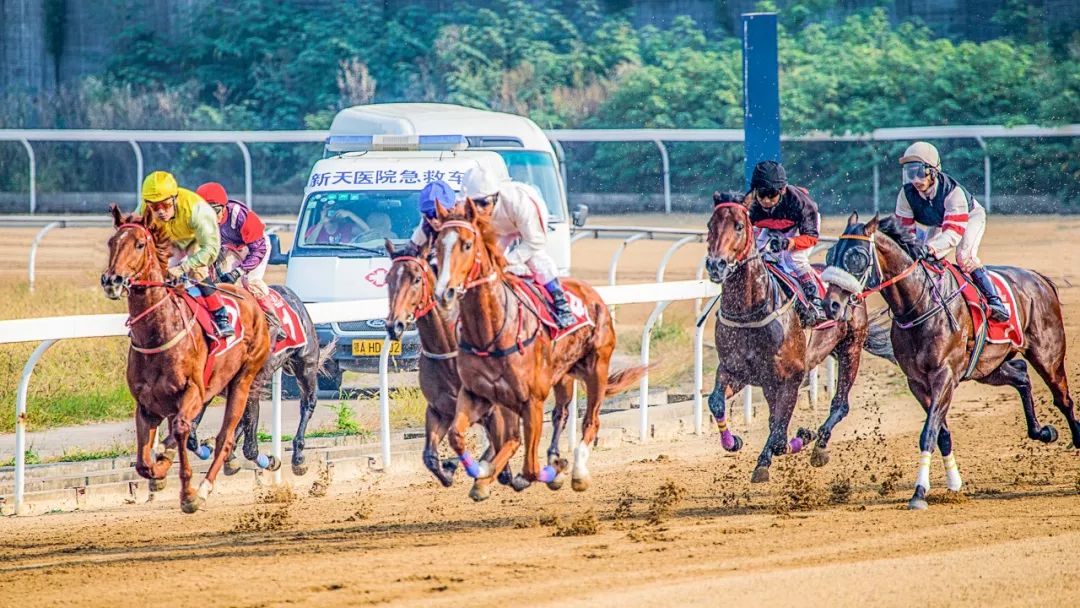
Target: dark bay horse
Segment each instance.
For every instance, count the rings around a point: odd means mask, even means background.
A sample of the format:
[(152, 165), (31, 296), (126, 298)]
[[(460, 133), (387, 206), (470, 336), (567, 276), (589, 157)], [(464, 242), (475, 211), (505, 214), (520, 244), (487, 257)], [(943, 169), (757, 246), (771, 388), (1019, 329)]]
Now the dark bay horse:
[[(244, 439), (242, 448), (245, 458), (268, 470), (275, 471), (280, 465), (272, 455), (260, 457), (258, 435), (260, 399), (267, 397), (273, 373), (279, 369), (295, 378), (300, 391), (300, 416), (297, 429), (292, 441), (293, 447), (291, 462), (293, 473), (299, 476), (305, 475), (308, 469), (304, 455), (306, 430), (309, 421), (317, 406), (317, 375), (336, 347), (336, 342), (332, 342), (320, 350), (313, 322), (304, 304), (292, 290), (282, 285), (270, 285), (272, 289), (296, 312), (306, 341), (300, 345), (271, 354), (254, 382), (245, 411), (237, 430), (237, 435), (243, 434)], [(188, 441), (188, 448), (205, 460), (213, 451), (199, 445), (196, 432), (205, 411), (205, 407), (197, 418)], [(234, 451), (227, 458), (224, 469), (225, 475), (233, 475), (241, 470)]]
[(761, 386), (769, 407), (769, 434), (751, 478), (751, 482), (768, 482), (772, 456), (798, 452), (815, 438), (812, 432), (799, 428), (795, 438), (788, 440), (788, 429), (800, 387), (807, 373), (806, 340), (799, 315), (794, 306), (794, 297), (786, 298), (769, 273), (757, 249), (748, 209), (740, 202), (722, 202), (714, 196), (714, 209), (708, 224), (708, 255), (706, 267), (711, 281), (722, 285), (715, 335), (718, 363), (714, 388), (709, 398), (709, 406), (721, 433), (723, 449), (733, 452), (741, 449), (743, 441), (729, 430), (726, 418), (726, 400), (747, 385)]
[(925, 261), (914, 261), (909, 253), (914, 243), (892, 218), (879, 222), (877, 217), (862, 225), (853, 213), (831, 259), (831, 267), (847, 275), (847, 279), (834, 282), (827, 291), (826, 310), (831, 318), (843, 318), (853, 297), (857, 300), (874, 291), (881, 293), (893, 314), (891, 337), (897, 361), (908, 378), (908, 386), (927, 414), (919, 440), (920, 460), (915, 490), (908, 507), (912, 509), (927, 509), (930, 462), (935, 445), (942, 450), (948, 489), (958, 491), (963, 483), (955, 461), (947, 417), (953, 394), (960, 382), (969, 379), (995, 386), (1009, 385), (1019, 391), (1030, 437), (1047, 443), (1055, 441), (1058, 433), (1051, 425), (1041, 426), (1035, 414), (1027, 368), (1029, 363), (1049, 387), (1055, 403), (1069, 424), (1074, 447), (1080, 448), (1080, 425), (1076, 420), (1065, 367), (1066, 341), (1060, 302), (1054, 284), (1042, 274), (1026, 269), (1004, 266), (991, 269), (1010, 283), (1016, 296), (1016, 309), (1023, 335), (1023, 344), (1020, 348), (1011, 343), (987, 343), (979, 355), (975, 345), (976, 328), (964, 299), (956, 297), (961, 287), (949, 272), (944, 272)]
[[(269, 340), (264, 315), (251, 297), (242, 297), (233, 286), (221, 286), (222, 291), (237, 297), (241, 322), (245, 331), (239, 342), (219, 355), (208, 383), (204, 381), (204, 366), (208, 353), (208, 346), (191, 311), (178, 294), (163, 278), (172, 249), (166, 237), (151, 221), (151, 217), (123, 216), (116, 205), (110, 205), (116, 231), (109, 241), (109, 262), (100, 282), (107, 297), (117, 300), (127, 292), (132, 344), (128, 355), (127, 382), (136, 402), (137, 472), (159, 488), (177, 451), (174, 446), (185, 446), (195, 418), (213, 395), (227, 394), (224, 421), (217, 437), (213, 462), (197, 492), (191, 485), (192, 473), (187, 449), (179, 449), (182, 511), (192, 513), (199, 509), (212, 490), (216, 478), (235, 443), (235, 430), (244, 412), (251, 387), (269, 354)], [(152, 452), (157, 427), (166, 417), (170, 423), (170, 449), (154, 458)]]
[(633, 367), (609, 374), (610, 359), (617, 341), (609, 311), (595, 290), (580, 280), (562, 279), (564, 289), (582, 300), (594, 323), (554, 342), (525, 298), (515, 292), (510, 278), (504, 274), (505, 262), (487, 217), (479, 212), (470, 199), (450, 212), (438, 204), (439, 233), (434, 245), (439, 262), (439, 275), (434, 290), (436, 298), (445, 306), (458, 299), (460, 322), (458, 368), (461, 384), (448, 441), (476, 482), (469, 496), (478, 501), (488, 497), (491, 473), (502, 469), (521, 443), (515, 437), (501, 446), (491, 461), (475, 462), (466, 449), (464, 432), (494, 407), (503, 405), (521, 416), (524, 432), (525, 456), (522, 474), (514, 477), (514, 489), (522, 490), (534, 481), (553, 482), (566, 466), (559, 458), (541, 469), (536, 458), (541, 432), (544, 402), (552, 389), (568, 375), (583, 381), (589, 395), (580, 442), (575, 449), (571, 484), (576, 491), (586, 490), (590, 482), (587, 461), (599, 428), (599, 410), (603, 397), (618, 393), (634, 383), (646, 372), (646, 367)]
[[(426, 441), (423, 457), (424, 465), (446, 487), (451, 486), (459, 460), (455, 459), (439, 462), (438, 447), (453, 421), (460, 384), (458, 369), (457, 307), (445, 310), (437, 306), (434, 297), (435, 276), (427, 260), (426, 248), (413, 257), (395, 250), (389, 239), (384, 245), (393, 261), (386, 277), (389, 294), (389, 313), (385, 323), (390, 339), (398, 339), (410, 324), (415, 323), (421, 340), (421, 358), (419, 362), (420, 387), (428, 404), (425, 421)], [(490, 461), (500, 446), (511, 440), (520, 442), (520, 419), (513, 411), (498, 405), (483, 420), (489, 439), (489, 448), (481, 460)], [(554, 432), (549, 454), (549, 463), (559, 459), (558, 440), (565, 422), (573, 384), (571, 379), (556, 385), (556, 406), (552, 413)], [(507, 465), (499, 472), (499, 481), (505, 485), (512, 481), (510, 470)]]

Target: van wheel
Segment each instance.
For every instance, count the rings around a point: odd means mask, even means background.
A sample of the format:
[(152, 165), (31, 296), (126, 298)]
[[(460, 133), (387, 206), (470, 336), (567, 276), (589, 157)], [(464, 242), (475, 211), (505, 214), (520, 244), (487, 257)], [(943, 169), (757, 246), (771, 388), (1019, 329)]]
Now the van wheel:
[(336, 393), (340, 392), (343, 378), (343, 372), (337, 362), (332, 360), (326, 363), (325, 370), (318, 374), (317, 381), (319, 391), (328, 391)]

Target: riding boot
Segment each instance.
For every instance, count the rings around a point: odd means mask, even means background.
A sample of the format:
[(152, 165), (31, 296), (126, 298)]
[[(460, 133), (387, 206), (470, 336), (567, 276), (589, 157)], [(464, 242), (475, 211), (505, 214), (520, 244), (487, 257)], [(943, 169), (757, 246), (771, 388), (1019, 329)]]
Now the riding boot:
[(990, 316), (993, 321), (1004, 322), (1009, 320), (1011, 316), (1010, 312), (1008, 308), (1001, 299), (999, 294), (990, 277), (982, 266), (973, 270), (970, 274), (977, 288), (986, 298)]
[(798, 277), (800, 283), (806, 296), (808, 305), (805, 310), (805, 315), (803, 316), (804, 326), (813, 327), (825, 321), (826, 317), (824, 310), (822, 301), (818, 293), (818, 289), (817, 284), (813, 276), (806, 274), (800, 274)]
[(257, 299), (257, 303), (262, 310), (268, 322), (268, 328), (270, 337), (272, 342), (284, 340), (287, 336), (280, 320), (272, 307), (268, 297), (264, 296), (265, 297)]
[(560, 329), (564, 329), (574, 324), (576, 319), (570, 308), (564, 292), (557, 278), (544, 285), (551, 296), (554, 304), (554, 311), (556, 322)]
[(224, 338), (233, 337), (235, 333), (228, 319), (227, 313), (224, 304), (216, 290), (211, 291), (207, 289), (210, 293), (204, 293), (203, 297), (208, 309), (212, 316), (218, 337)]

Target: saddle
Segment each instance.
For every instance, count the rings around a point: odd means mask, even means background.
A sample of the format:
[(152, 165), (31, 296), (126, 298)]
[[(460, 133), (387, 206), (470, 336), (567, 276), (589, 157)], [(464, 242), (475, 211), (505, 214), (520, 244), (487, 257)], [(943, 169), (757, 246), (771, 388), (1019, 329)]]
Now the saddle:
[(583, 301), (575, 294), (569, 290), (564, 290), (565, 296), (575, 319), (575, 323), (564, 329), (559, 328), (554, 316), (553, 302), (550, 295), (544, 287), (538, 283), (535, 277), (522, 277), (508, 273), (509, 283), (518, 298), (539, 317), (541, 323), (553, 340), (557, 341), (583, 328), (594, 324)]
[(287, 350), (304, 346), (307, 342), (307, 338), (303, 324), (297, 311), (292, 308), (276, 290), (270, 289), (267, 297), (273, 311), (280, 321), (286, 337), (275, 342), (271, 350), (271, 356)]
[[(977, 343), (983, 340), (988, 343), (1010, 343), (1019, 348), (1024, 347), (1024, 336), (1020, 323), (1020, 316), (1016, 305), (1017, 299), (1011, 285), (1002, 275), (987, 268), (988, 273), (995, 286), (1002, 301), (1010, 311), (1010, 319), (1004, 323), (990, 319), (986, 306), (985, 298), (975, 285), (969, 275), (953, 264), (945, 260), (940, 261), (945, 270), (952, 274), (970, 311), (975, 329)], [(945, 271), (935, 271), (940, 273)]]
[(245, 329), (241, 321), (240, 308), (236, 298), (224, 291), (218, 291), (222, 300), (230, 323), (234, 329), (235, 335), (229, 338), (221, 338), (216, 335), (216, 326), (203, 298), (199, 296), (193, 296), (185, 289), (176, 289), (182, 299), (188, 306), (201, 328), (208, 347), (208, 353), (204, 367), (204, 382), (209, 383), (217, 356), (221, 355), (243, 340)]

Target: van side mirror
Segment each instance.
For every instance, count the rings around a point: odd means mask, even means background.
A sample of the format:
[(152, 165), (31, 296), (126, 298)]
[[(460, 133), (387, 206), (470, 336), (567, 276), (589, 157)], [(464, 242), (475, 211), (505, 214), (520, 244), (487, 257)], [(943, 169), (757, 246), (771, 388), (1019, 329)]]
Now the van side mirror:
[(572, 221), (574, 226), (579, 227), (584, 226), (588, 217), (589, 207), (584, 204), (578, 204), (572, 214)]
[(280, 250), (280, 241), (278, 235), (273, 233), (268, 235), (270, 246), (268, 265), (287, 265), (288, 261), (288, 254), (283, 254)]

